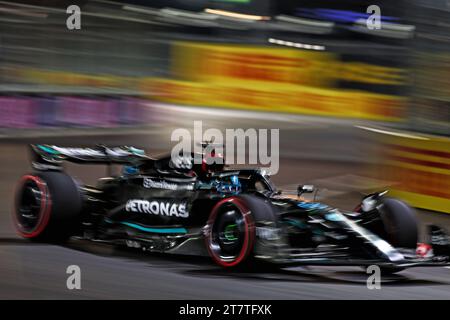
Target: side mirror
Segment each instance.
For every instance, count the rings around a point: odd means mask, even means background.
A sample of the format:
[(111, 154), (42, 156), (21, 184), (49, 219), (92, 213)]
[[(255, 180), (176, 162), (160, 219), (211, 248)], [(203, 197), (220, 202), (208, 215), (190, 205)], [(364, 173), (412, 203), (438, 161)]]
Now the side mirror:
[(314, 192), (315, 188), (314, 185), (299, 185), (297, 191), (298, 196), (302, 195), (304, 193), (310, 193)]

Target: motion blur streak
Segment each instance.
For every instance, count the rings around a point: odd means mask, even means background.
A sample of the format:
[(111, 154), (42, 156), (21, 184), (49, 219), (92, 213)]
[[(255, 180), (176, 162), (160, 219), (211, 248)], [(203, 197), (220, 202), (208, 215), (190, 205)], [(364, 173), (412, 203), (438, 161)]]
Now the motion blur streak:
[[(82, 245), (75, 239), (65, 246), (30, 244), (18, 238), (12, 226), (13, 186), (22, 173), (30, 171), (27, 149), (28, 143), (93, 146), (103, 144), (143, 147), (151, 156), (171, 150), (170, 135), (176, 128), (192, 128), (195, 121), (202, 121), (204, 129), (280, 129), (280, 171), (273, 179), (285, 191), (296, 191), (299, 182), (319, 186), (317, 198), (340, 208), (353, 210), (362, 193), (390, 189), (388, 194), (402, 198), (417, 208), (422, 230), (428, 222), (450, 227), (450, 43), (449, 30), (450, 12), (444, 0), (377, 0), (381, 13), (381, 30), (368, 30), (366, 9), (374, 1), (284, 0), (152, 0), (103, 1), (99, 0), (20, 0), (0, 2), (0, 193), (2, 200), (0, 211), (0, 298), (63, 298), (240, 299), (339, 299), (343, 298), (372, 299), (424, 298), (450, 299), (449, 268), (411, 269), (401, 275), (384, 279), (382, 290), (366, 290), (366, 274), (350, 268), (308, 268), (265, 273), (223, 272), (206, 260), (178, 257), (141, 256), (99, 245)], [(90, 167), (85, 171), (70, 163), (68, 170), (86, 183), (119, 171), (114, 165), (110, 171)], [(82, 290), (67, 291), (65, 269), (70, 265), (79, 265), (83, 273)], [(74, 3), (81, 8), (81, 30), (68, 30), (66, 8)]]
[(285, 41), (277, 39), (270, 38), (269, 37), (268, 42), (281, 45), (286, 45), (286, 46), (299, 48), (317, 50), (325, 50), (325, 47), (323, 46), (314, 45), (308, 44), (296, 43), (288, 41)]
[(264, 16), (260, 16), (244, 14), (233, 12), (228, 11), (211, 9), (207, 8), (206, 10), (205, 8), (205, 12), (235, 18), (239, 19), (254, 20), (258, 21), (261, 20), (270, 20), (270, 17)]
[(390, 135), (402, 137), (414, 139), (425, 140), (429, 140), (429, 138), (424, 137), (416, 135), (399, 132), (397, 132), (385, 130), (378, 129), (364, 126), (354, 126), (361, 129), (370, 131), (374, 132), (379, 133)]

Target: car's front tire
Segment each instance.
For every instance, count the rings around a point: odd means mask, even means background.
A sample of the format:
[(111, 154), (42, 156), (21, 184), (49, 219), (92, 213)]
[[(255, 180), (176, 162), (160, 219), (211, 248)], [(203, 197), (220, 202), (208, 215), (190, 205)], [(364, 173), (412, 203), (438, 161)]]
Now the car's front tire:
[(418, 223), (413, 209), (403, 202), (397, 199), (387, 198), (382, 200), (379, 210), (381, 220), (383, 224), (385, 233), (385, 237), (388, 242), (395, 247), (414, 249), (417, 247), (418, 237)]

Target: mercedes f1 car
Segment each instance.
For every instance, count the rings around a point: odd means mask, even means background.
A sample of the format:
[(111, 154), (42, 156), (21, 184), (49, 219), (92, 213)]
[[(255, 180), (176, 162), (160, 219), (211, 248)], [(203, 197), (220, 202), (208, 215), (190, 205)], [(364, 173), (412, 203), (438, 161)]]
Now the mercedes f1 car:
[[(144, 151), (133, 147), (68, 148), (49, 145), (30, 145), (33, 172), (22, 177), (18, 184), (13, 215), (18, 232), (23, 237), (40, 241), (63, 241), (72, 236), (136, 248), (151, 252), (178, 253), (196, 255), (208, 255), (219, 265), (225, 267), (243, 266), (256, 261), (263, 261), (281, 266), (302, 265), (348, 265), (361, 266), (376, 265), (389, 272), (396, 272), (408, 267), (419, 266), (440, 266), (448, 264), (450, 254), (448, 236), (437, 226), (430, 226), (429, 245), (421, 244), (417, 251), (418, 229), (414, 211), (402, 201), (387, 197), (384, 192), (366, 195), (353, 212), (340, 210), (318, 202), (305, 200), (302, 194), (315, 190), (311, 185), (299, 186), (297, 194), (286, 195), (276, 189), (269, 177), (262, 169), (241, 169), (237, 170), (221, 165), (221, 161), (204, 161), (208, 158), (224, 159), (220, 154), (202, 152), (203, 162), (193, 161), (198, 154), (173, 159), (170, 155), (155, 158), (145, 155)], [(64, 161), (86, 164), (122, 165), (123, 170), (118, 175), (101, 178), (95, 186), (83, 184), (66, 173), (63, 168)]]

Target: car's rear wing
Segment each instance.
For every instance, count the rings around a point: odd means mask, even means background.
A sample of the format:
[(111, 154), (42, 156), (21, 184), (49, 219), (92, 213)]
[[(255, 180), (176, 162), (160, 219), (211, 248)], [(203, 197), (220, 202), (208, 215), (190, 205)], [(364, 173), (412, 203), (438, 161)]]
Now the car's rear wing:
[(139, 165), (147, 161), (151, 161), (152, 159), (145, 155), (144, 150), (126, 146), (110, 147), (100, 145), (95, 147), (61, 147), (53, 145), (46, 145), (39, 144), (35, 145), (30, 145), (32, 164), (33, 168), (40, 170), (60, 170), (62, 162), (67, 161), (76, 163), (91, 164), (124, 164)]

